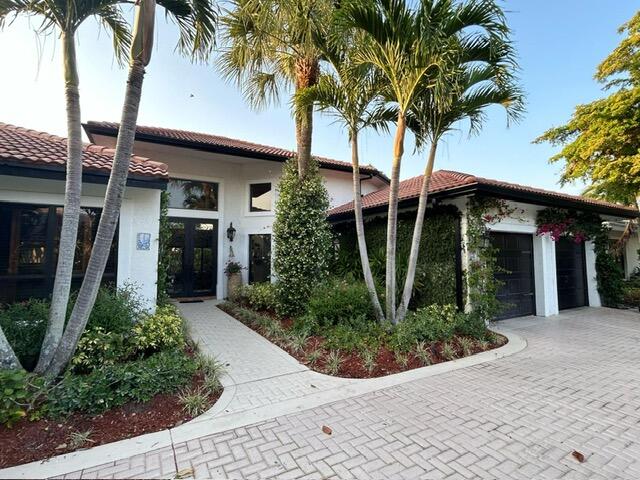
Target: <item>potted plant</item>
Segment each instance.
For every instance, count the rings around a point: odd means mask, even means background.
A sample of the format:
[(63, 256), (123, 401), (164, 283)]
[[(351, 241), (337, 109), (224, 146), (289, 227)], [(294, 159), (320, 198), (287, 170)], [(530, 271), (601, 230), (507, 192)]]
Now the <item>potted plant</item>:
[(242, 285), (242, 278), (241, 273), (243, 266), (239, 262), (233, 260), (227, 261), (224, 271), (228, 279), (227, 283), (228, 293), (228, 298), (233, 301), (236, 297), (239, 289)]

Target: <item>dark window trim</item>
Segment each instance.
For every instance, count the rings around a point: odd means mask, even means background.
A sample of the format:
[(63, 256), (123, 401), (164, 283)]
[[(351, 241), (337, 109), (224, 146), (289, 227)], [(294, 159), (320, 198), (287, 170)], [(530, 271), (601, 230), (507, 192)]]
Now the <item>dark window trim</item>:
[(257, 236), (257, 235), (270, 237), (269, 239), (270, 251), (269, 260), (270, 258), (269, 269), (269, 277), (271, 280), (273, 273), (273, 260), (272, 251), (273, 233), (249, 233), (247, 237), (248, 241), (248, 284), (257, 283), (252, 280), (253, 274), (251, 266), (252, 262), (251, 261), (252, 246), (251, 239), (252, 236)]
[[(167, 207), (176, 210), (194, 211), (207, 212), (220, 212), (220, 189), (221, 181), (214, 181), (198, 179), (190, 179), (186, 178), (170, 177), (167, 182), (167, 187), (164, 189), (168, 191), (168, 186), (171, 181), (186, 181), (207, 183), (212, 184), (216, 184), (218, 187), (218, 196), (217, 200), (218, 204), (216, 210), (192, 209), (181, 207)], [(185, 218), (190, 218), (189, 216)]]
[[(248, 213), (269, 213), (274, 211), (274, 200), (273, 196), (274, 190), (273, 181), (249, 181), (248, 184), (249, 189), (248, 208)], [(253, 200), (251, 188), (254, 185), (267, 185), (267, 183), (270, 187), (270, 191), (272, 195), (271, 205), (269, 210), (265, 210), (259, 209), (254, 210), (252, 204), (252, 198)]]

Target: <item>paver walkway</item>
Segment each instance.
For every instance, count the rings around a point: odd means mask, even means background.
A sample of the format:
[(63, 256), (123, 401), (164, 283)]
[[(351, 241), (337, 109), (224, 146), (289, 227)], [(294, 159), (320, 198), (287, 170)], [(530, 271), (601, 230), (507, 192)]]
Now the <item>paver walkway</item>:
[[(501, 324), (501, 330), (525, 336), (529, 347), (515, 355), (384, 389), (250, 425), (196, 438), (129, 458), (68, 474), (68, 478), (174, 477), (178, 471), (192, 472), (198, 478), (487, 478), (640, 479), (640, 315), (634, 312), (599, 309), (580, 309), (547, 319), (535, 318), (513, 319)], [(580, 463), (570, 455), (574, 449), (584, 454), (586, 462)], [(332, 427), (331, 436), (321, 431), (323, 424)]]
[(221, 380), (227, 392), (232, 389), (233, 397), (227, 395), (229, 403), (224, 407), (224, 413), (234, 413), (280, 403), (287, 400), (315, 394), (352, 383), (353, 380), (336, 378), (316, 373), (300, 363), (296, 359), (255, 332), (214, 306), (215, 300), (200, 303), (178, 304), (181, 313), (188, 322), (192, 338), (197, 341), (202, 352), (215, 357), (226, 366), (227, 373)]

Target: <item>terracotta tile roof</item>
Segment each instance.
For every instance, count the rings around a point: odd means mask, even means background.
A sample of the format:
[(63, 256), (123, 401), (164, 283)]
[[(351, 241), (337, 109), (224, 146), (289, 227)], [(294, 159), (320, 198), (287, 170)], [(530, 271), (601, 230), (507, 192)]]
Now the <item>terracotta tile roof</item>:
[[(572, 195), (501, 181), (489, 179), (455, 171), (440, 170), (433, 173), (429, 189), (430, 194), (440, 193), (466, 186), (472, 187), (476, 186), (495, 187), (516, 193), (527, 193), (536, 195), (544, 198), (548, 201), (561, 200), (572, 202), (577, 206), (582, 205), (615, 210), (622, 214), (637, 216), (638, 212), (635, 208), (619, 205), (584, 197)], [(423, 176), (417, 176), (400, 182), (399, 193), (399, 201), (418, 198), (422, 187)], [(363, 206), (365, 210), (388, 205), (389, 187), (382, 189), (363, 196)], [(353, 202), (348, 202), (329, 211), (329, 217), (333, 217), (353, 213)]]
[[(0, 164), (16, 166), (37, 167), (49, 167), (57, 170), (64, 169), (66, 164), (67, 142), (65, 138), (0, 122)], [(84, 171), (92, 173), (110, 173), (115, 150), (92, 144), (84, 144), (83, 163)], [(168, 178), (168, 169), (166, 165), (143, 157), (133, 156), (130, 168), (130, 175), (137, 177)]]
[[(259, 157), (263, 156), (280, 158), (284, 161), (295, 156), (297, 152), (277, 147), (264, 145), (217, 135), (174, 129), (138, 125), (136, 133), (142, 137), (152, 137), (148, 140), (162, 139), (184, 144), (185, 147), (196, 145), (208, 147), (227, 149), (241, 153)], [(89, 135), (94, 134), (105, 134), (116, 135), (120, 124), (114, 122), (90, 121), (85, 124), (85, 129)], [(322, 157), (316, 157), (323, 168), (344, 170), (351, 171), (351, 163)], [(362, 173), (375, 175), (388, 182), (388, 178), (380, 171), (371, 165), (364, 165), (360, 167)]]

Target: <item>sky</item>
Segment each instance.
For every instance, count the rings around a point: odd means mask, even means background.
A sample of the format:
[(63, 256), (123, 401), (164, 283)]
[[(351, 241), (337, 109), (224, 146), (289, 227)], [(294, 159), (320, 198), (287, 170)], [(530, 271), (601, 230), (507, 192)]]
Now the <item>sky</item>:
[[(640, 8), (640, 0), (505, 0), (503, 3), (519, 57), (521, 82), (527, 97), (527, 111), (521, 123), (507, 127), (504, 112), (497, 107), (491, 108), (485, 127), (479, 135), (470, 138), (464, 127), (447, 137), (440, 147), (435, 168), (461, 171), (485, 177), (578, 194), (584, 186), (577, 184), (560, 186), (558, 182), (562, 164), (549, 164), (548, 159), (558, 150), (548, 145), (536, 145), (531, 142), (550, 127), (563, 124), (569, 119), (576, 105), (586, 103), (606, 95), (593, 77), (596, 67), (621, 40), (616, 30)], [(176, 28), (158, 16), (155, 49), (146, 74), (138, 124), (206, 132), (295, 150), (295, 133), (287, 95), (283, 95), (282, 105), (257, 112), (248, 107), (236, 86), (225, 82), (214, 65), (195, 65), (175, 52)], [(37, 19), (18, 18), (0, 33), (0, 96), (0, 121), (64, 136), (66, 131), (61, 57), (58, 38), (54, 35), (39, 38), (32, 30), (39, 25)], [(119, 121), (127, 72), (114, 61), (109, 35), (92, 20), (85, 23), (78, 33), (78, 57), (83, 121), (98, 120)], [(350, 155), (346, 134), (331, 117), (315, 114), (313, 152), (318, 155), (349, 161)], [(392, 136), (368, 132), (361, 137), (361, 161), (372, 164), (388, 174), (391, 168)], [(421, 174), (425, 163), (424, 154), (414, 151), (412, 140), (408, 138), (401, 173), (403, 179)], [(126, 10), (129, 19), (134, 12)]]

